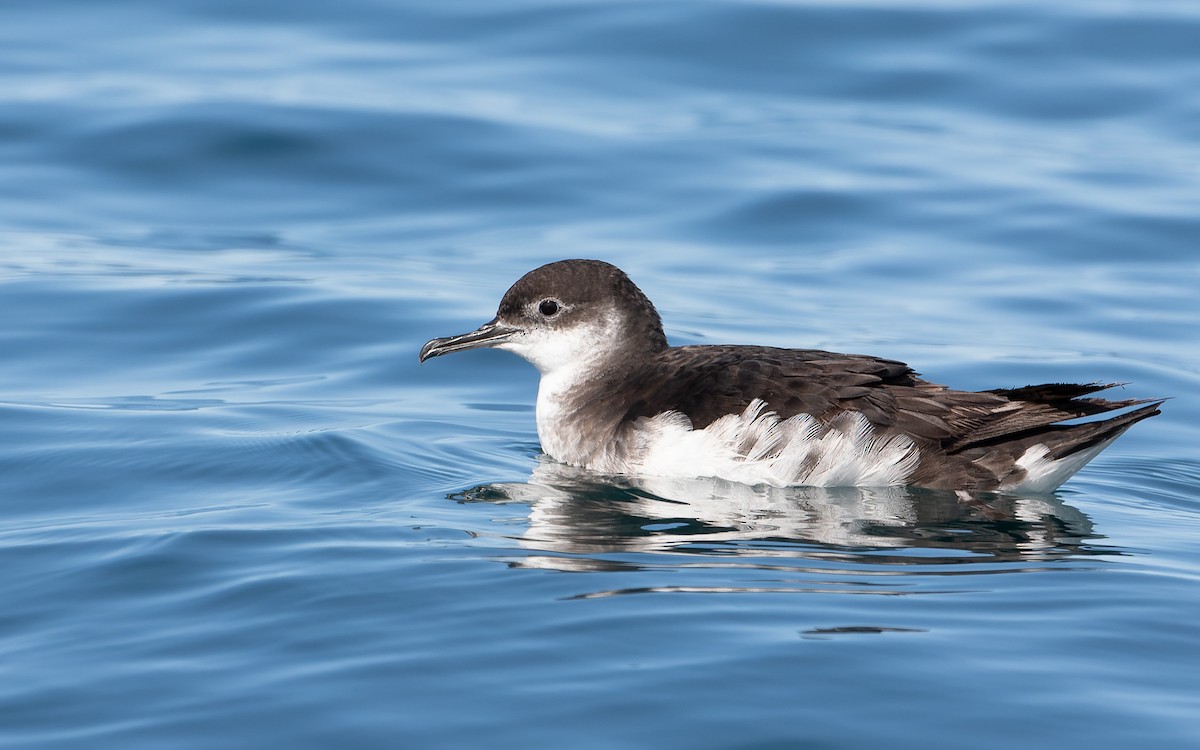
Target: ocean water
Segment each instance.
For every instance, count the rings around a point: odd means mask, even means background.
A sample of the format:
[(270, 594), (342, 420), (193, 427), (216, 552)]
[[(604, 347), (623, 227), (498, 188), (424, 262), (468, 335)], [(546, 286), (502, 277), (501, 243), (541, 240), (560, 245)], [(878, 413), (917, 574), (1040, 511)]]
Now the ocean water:
[[(0, 3), (0, 747), (23, 748), (1064, 748), (1200, 748), (1200, 63), (1200, 6), (1190, 0), (619, 2), (556, 0), (316, 3), (62, 0)], [(417, 365), (420, 344), (485, 322), (508, 284), (537, 264), (565, 257), (599, 257), (624, 267), (658, 305), (673, 343), (756, 343), (868, 353), (905, 360), (934, 381), (978, 389), (1057, 381), (1123, 381), (1122, 397), (1171, 397), (1161, 416), (1139, 425), (1051, 497), (975, 497), (901, 488), (767, 491), (709, 481), (601, 480), (541, 457), (532, 414), (537, 375), (525, 362), (499, 352), (470, 352)]]

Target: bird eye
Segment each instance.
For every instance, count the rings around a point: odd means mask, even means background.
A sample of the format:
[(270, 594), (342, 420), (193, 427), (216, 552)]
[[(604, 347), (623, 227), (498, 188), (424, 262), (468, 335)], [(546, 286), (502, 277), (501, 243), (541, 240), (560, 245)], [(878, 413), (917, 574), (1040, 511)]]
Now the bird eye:
[(544, 317), (551, 317), (557, 314), (560, 310), (560, 304), (556, 301), (552, 299), (545, 299), (540, 302), (538, 306), (538, 310)]

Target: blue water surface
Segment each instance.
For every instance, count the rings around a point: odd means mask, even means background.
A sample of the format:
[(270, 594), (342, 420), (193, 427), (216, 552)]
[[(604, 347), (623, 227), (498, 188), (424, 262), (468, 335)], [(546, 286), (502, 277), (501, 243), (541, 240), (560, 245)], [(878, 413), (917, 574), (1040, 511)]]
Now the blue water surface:
[[(1200, 6), (1191, 0), (736, 2), (517, 0), (513, 2), (20, 1), (0, 3), (0, 746), (19, 748), (840, 748), (1200, 748)], [(621, 265), (659, 306), (672, 341), (816, 347), (901, 358), (935, 381), (977, 389), (1061, 381), (1126, 381), (1121, 397), (1174, 397), (1050, 498), (978, 497), (903, 488), (769, 491), (719, 483), (590, 478), (541, 457), (532, 413), (537, 373), (516, 357), (486, 350), (417, 365), (420, 344), (485, 322), (508, 284), (538, 263), (593, 256)]]

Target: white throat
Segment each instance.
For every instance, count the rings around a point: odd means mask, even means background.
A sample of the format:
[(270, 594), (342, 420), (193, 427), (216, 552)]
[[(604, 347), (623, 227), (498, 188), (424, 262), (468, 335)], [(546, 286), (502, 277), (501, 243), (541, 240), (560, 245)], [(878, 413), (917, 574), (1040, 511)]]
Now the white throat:
[(582, 438), (587, 433), (579, 428), (570, 394), (575, 388), (605, 369), (605, 360), (611, 356), (620, 330), (618, 318), (610, 313), (596, 320), (561, 329), (538, 328), (513, 338), (497, 347), (517, 354), (533, 364), (541, 372), (536, 409), (536, 420), (539, 437), (544, 451), (558, 460), (569, 464), (584, 465), (589, 463), (588, 457), (595, 449), (595, 435), (586, 445)]

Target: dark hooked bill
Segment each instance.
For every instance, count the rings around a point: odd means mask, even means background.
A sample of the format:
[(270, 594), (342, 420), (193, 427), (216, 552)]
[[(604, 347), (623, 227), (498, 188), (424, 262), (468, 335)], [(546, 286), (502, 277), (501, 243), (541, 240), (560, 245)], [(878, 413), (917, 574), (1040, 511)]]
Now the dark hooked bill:
[(496, 318), (471, 332), (443, 338), (437, 338), (429, 341), (420, 350), (419, 361), (423, 362), (430, 358), (464, 350), (493, 347), (509, 339), (518, 330), (500, 323)]

